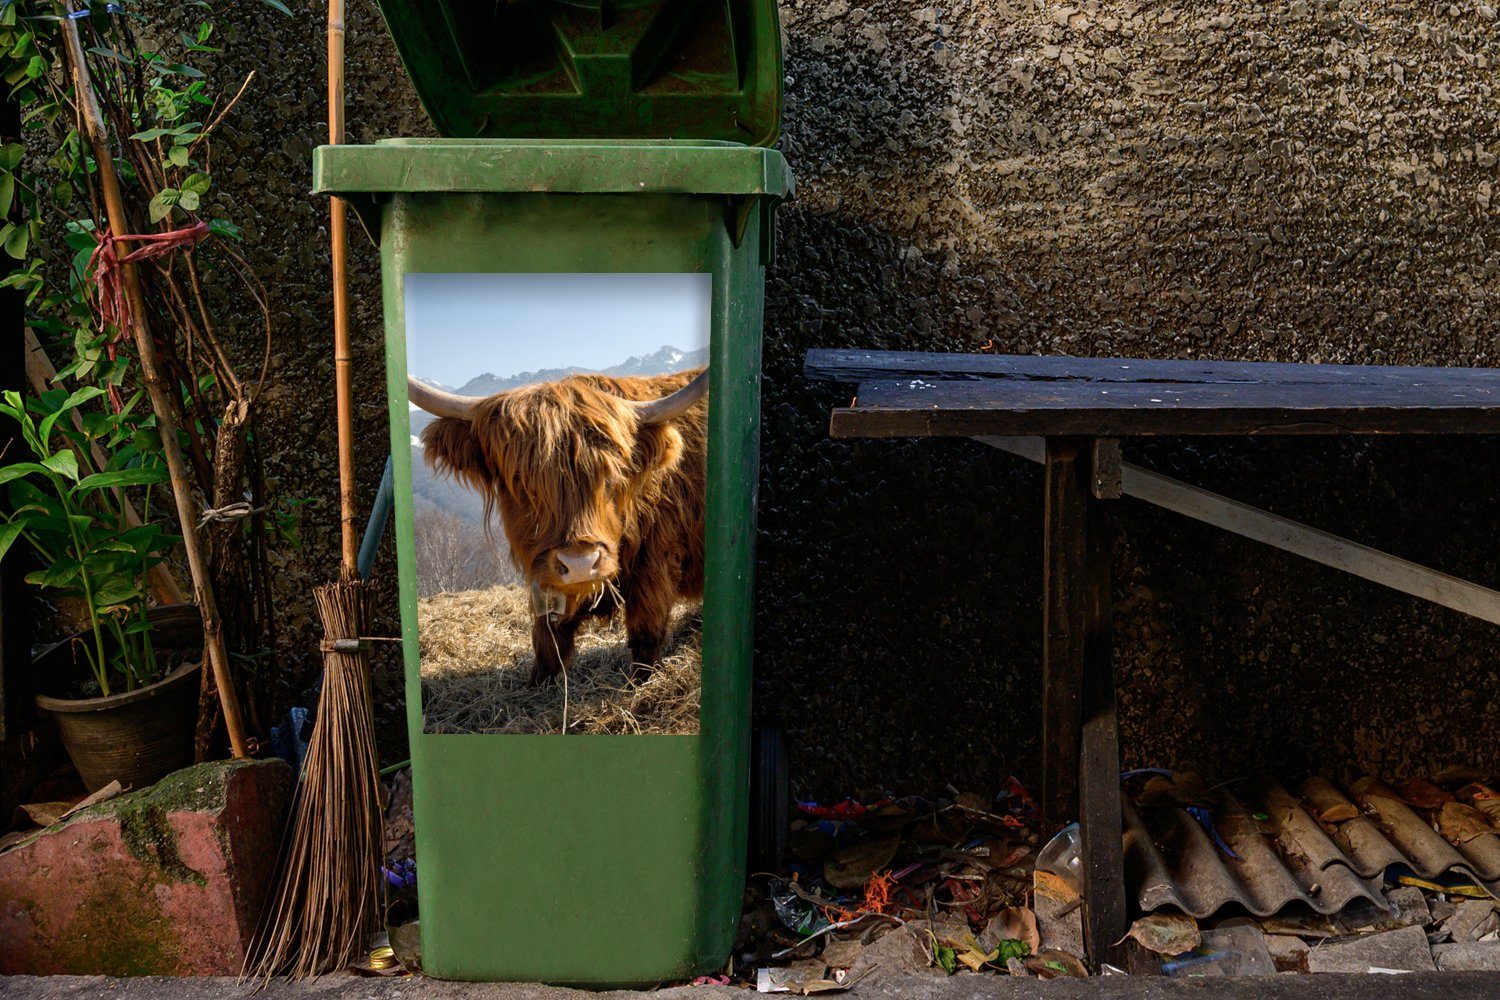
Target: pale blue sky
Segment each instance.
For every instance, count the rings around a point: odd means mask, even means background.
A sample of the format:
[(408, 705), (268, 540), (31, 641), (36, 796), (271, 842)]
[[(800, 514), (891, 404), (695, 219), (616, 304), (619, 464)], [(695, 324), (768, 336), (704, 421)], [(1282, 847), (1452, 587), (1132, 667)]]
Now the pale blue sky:
[(406, 328), (409, 373), (456, 387), (485, 372), (505, 377), (525, 371), (572, 366), (594, 369), (611, 367), (632, 356), (652, 353), (666, 344), (689, 352), (707, 346), (710, 327), (711, 276), (707, 274), (654, 274), (592, 273), (582, 274), (410, 273), (405, 276)]

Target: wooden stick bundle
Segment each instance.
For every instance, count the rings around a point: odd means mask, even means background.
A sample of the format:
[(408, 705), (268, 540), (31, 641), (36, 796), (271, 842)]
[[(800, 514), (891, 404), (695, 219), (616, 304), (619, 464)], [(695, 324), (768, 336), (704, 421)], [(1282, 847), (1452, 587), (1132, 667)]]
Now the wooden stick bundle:
[[(157, 422), (196, 601), (203, 621), (204, 648), (217, 688), (234, 757), (245, 757), (248, 751), (236, 692), (233, 685), (209, 568), (202, 548), (190, 485), (190, 474), (178, 437), (179, 428), (169, 388), (160, 372), (155, 344), (146, 319), (147, 311), (136, 266), (126, 262), (121, 266), (123, 286), (129, 309), (129, 331), (135, 343), (142, 374)], [(110, 232), (117, 235), (131, 232), (104, 120), (90, 79), (76, 21), (65, 16), (61, 24), (81, 119), (95, 160)], [(64, 0), (64, 14), (72, 14), (72, 2)]]
[[(359, 637), (365, 634), (369, 617), (368, 592), (359, 581), (337, 582), (316, 589), (315, 595), (325, 628), (324, 679), (313, 732), (294, 803), (289, 837), (284, 847), (279, 880), (247, 962), (247, 974), (260, 978), (282, 975), (305, 977), (341, 970), (357, 959), (380, 918), (380, 848), (383, 842), (383, 819), (377, 758), (374, 744), (367, 656)], [(343, 638), (355, 651), (339, 651), (332, 648)]]

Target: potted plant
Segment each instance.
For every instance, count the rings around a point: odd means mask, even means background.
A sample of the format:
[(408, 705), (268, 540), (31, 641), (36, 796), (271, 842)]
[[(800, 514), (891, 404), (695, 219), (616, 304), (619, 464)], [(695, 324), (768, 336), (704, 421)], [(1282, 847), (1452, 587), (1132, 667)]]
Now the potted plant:
[[(90, 791), (116, 779), (128, 787), (140, 788), (192, 762), (202, 631), (192, 607), (149, 608), (143, 579), (179, 539), (151, 520), (150, 488), (167, 480), (152, 420), (135, 415), (140, 393), (116, 410), (105, 407), (85, 410), (84, 405), (106, 393), (90, 385), (72, 392), (56, 388), (31, 399), (5, 391), (0, 415), (15, 421), (35, 459), (0, 465), (0, 485), (7, 487), (9, 503), (0, 511), (0, 557), (21, 538), (34, 549), (42, 565), (25, 579), (73, 603), (88, 627), (37, 656), (39, 705), (56, 719), (70, 757)], [(126, 491), (135, 491), (140, 514), (135, 518)]]

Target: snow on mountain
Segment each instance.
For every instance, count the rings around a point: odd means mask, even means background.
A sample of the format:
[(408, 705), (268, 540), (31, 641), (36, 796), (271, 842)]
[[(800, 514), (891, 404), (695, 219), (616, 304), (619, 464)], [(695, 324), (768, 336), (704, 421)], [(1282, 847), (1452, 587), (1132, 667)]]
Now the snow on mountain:
[(475, 377), (455, 391), (461, 395), (480, 396), (489, 395), (525, 385), (554, 380), (578, 373), (595, 373), (616, 376), (641, 376), (671, 373), (704, 365), (707, 361), (707, 347), (690, 352), (665, 344), (659, 350), (647, 355), (631, 357), (611, 368), (593, 369), (578, 366), (523, 372), (506, 377), (486, 373)]

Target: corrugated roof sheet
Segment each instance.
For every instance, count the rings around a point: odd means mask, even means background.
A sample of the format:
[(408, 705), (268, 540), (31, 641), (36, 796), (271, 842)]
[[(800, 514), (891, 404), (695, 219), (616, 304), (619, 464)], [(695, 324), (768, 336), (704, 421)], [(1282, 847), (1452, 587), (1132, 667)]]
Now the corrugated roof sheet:
[(1500, 835), (1482, 831), (1454, 845), (1388, 787), (1376, 781), (1361, 782), (1348, 794), (1322, 777), (1305, 782), (1296, 796), (1277, 783), (1264, 783), (1241, 798), (1220, 791), (1210, 814), (1217, 832), (1237, 858), (1219, 848), (1202, 825), (1178, 805), (1126, 806), (1125, 821), (1127, 883), (1145, 912), (1171, 906), (1200, 919), (1237, 904), (1257, 916), (1270, 916), (1299, 902), (1324, 915), (1335, 914), (1360, 898), (1385, 908), (1382, 886), (1389, 868), (1402, 865), (1424, 880), (1453, 875), (1472, 880), (1500, 900)]

